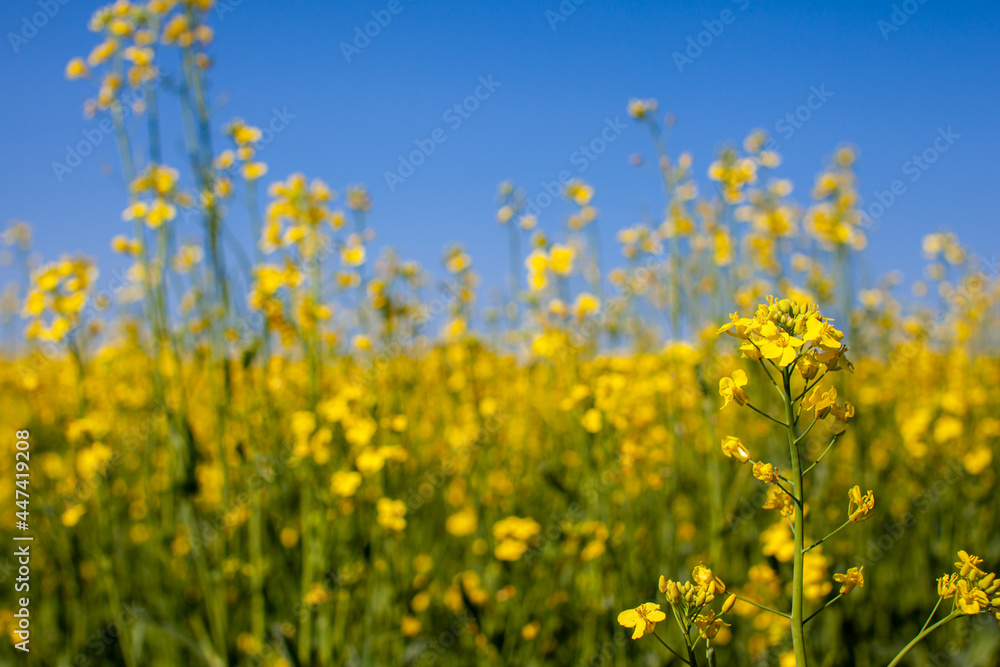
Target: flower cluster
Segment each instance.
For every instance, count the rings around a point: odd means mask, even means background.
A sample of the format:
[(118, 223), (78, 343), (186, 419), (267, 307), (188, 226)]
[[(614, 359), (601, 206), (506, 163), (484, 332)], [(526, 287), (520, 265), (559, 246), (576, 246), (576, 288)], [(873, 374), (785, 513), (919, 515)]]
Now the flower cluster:
[(805, 357), (806, 361), (798, 370), (804, 379), (812, 379), (820, 369), (827, 371), (841, 370), (841, 364), (850, 369), (851, 365), (844, 356), (848, 349), (842, 342), (843, 333), (832, 326), (832, 320), (823, 317), (815, 304), (788, 299), (777, 301), (769, 296), (767, 304), (759, 306), (753, 318), (740, 318), (737, 312), (730, 315), (732, 321), (720, 327), (719, 333), (724, 332), (742, 341), (740, 348), (743, 357), (754, 360), (763, 359), (770, 361), (780, 368), (787, 368)]
[(493, 535), (496, 542), (494, 554), (497, 559), (503, 561), (515, 561), (520, 559), (527, 550), (530, 544), (541, 531), (541, 526), (533, 519), (529, 517), (525, 518), (510, 516), (495, 523), (493, 527)]
[(151, 229), (156, 229), (175, 218), (177, 214), (177, 206), (190, 207), (192, 203), (191, 197), (178, 188), (179, 172), (175, 169), (159, 165), (151, 165), (131, 183), (131, 190), (136, 197), (140, 198), (123, 211), (122, 216), (124, 221), (141, 220)]
[[(659, 591), (664, 595), (683, 636), (688, 653), (692, 653), (703, 638), (708, 644), (730, 625), (721, 616), (731, 610), (736, 601), (735, 593), (726, 598), (718, 612), (708, 607), (716, 598), (726, 593), (726, 584), (710, 569), (700, 564), (693, 569), (691, 581), (677, 582), (661, 576), (658, 585)], [(639, 639), (645, 634), (655, 634), (655, 624), (666, 619), (666, 615), (657, 603), (647, 602), (633, 609), (622, 611), (618, 616), (619, 625), (633, 629), (632, 639)]]
[(938, 595), (943, 600), (953, 599), (956, 610), (964, 615), (974, 615), (982, 613), (992, 613), (1000, 622), (1000, 580), (994, 572), (988, 573), (981, 569), (982, 559), (968, 553), (961, 549), (958, 553), (958, 560), (955, 564), (956, 572), (944, 575), (937, 580)]
[(29, 321), (25, 331), (26, 338), (57, 342), (62, 340), (81, 323), (81, 314), (88, 302), (90, 293), (99, 272), (92, 261), (84, 257), (68, 258), (40, 267), (32, 277), (32, 287), (25, 298), (22, 314)]

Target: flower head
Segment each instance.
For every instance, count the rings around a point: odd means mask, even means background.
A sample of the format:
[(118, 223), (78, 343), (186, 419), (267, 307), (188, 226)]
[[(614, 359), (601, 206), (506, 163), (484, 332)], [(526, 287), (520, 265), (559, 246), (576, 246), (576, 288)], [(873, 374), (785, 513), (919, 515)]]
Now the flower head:
[(764, 463), (763, 461), (759, 461), (753, 464), (752, 474), (755, 478), (767, 484), (771, 484), (776, 483), (779, 477), (778, 470), (770, 463)]
[(862, 495), (859, 486), (857, 484), (848, 491), (849, 499), (848, 515), (851, 522), (860, 522), (866, 520), (874, 507), (874, 498), (873, 493), (870, 489), (866, 494)]
[(837, 573), (832, 576), (835, 582), (843, 584), (840, 590), (841, 595), (847, 595), (857, 586), (864, 587), (863, 566), (859, 568), (849, 568), (846, 574)]
[(622, 611), (618, 616), (618, 623), (624, 627), (635, 628), (631, 639), (635, 640), (641, 638), (644, 634), (654, 632), (656, 623), (665, 620), (666, 616), (664, 612), (660, 610), (660, 605), (653, 603), (643, 603), (638, 608)]
[(722, 378), (719, 383), (719, 393), (724, 399), (723, 409), (731, 403), (735, 403), (740, 406), (746, 405), (749, 400), (747, 393), (741, 388), (748, 384), (748, 377), (742, 369), (738, 369), (733, 372), (732, 376)]
[(722, 451), (727, 457), (734, 458), (743, 463), (749, 462), (750, 457), (750, 453), (739, 438), (734, 436), (727, 436), (722, 442)]

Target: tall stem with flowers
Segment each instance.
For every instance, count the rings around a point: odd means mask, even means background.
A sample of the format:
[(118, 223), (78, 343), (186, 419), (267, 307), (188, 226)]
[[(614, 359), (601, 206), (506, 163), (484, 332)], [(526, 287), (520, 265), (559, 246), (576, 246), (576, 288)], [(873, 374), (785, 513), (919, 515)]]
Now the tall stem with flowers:
[[(783, 418), (778, 418), (752, 403), (745, 389), (749, 381), (746, 371), (738, 369), (720, 381), (720, 394), (724, 400), (723, 408), (733, 404), (747, 407), (784, 428), (789, 452), (790, 479), (783, 477), (772, 463), (753, 461), (753, 477), (774, 487), (764, 507), (778, 509), (790, 520), (794, 538), (790, 620), (793, 651), (797, 665), (808, 665), (804, 624), (813, 617), (805, 617), (804, 581), (806, 553), (830, 537), (833, 533), (810, 546), (805, 545), (806, 521), (805, 474), (819, 462), (829, 448), (807, 467), (802, 446), (803, 439), (824, 419), (833, 417), (827, 424), (831, 447), (845, 430), (855, 411), (849, 402), (837, 403), (836, 389), (817, 386), (828, 373), (851, 367), (845, 355), (848, 348), (842, 344), (843, 334), (819, 313), (817, 306), (785, 299), (779, 301), (769, 298), (767, 305), (760, 305), (753, 318), (740, 318), (736, 312), (720, 330), (742, 341), (740, 348), (743, 357), (757, 362), (779, 396), (783, 407)], [(871, 490), (863, 497), (856, 486), (849, 495), (848, 523), (865, 519), (875, 506)], [(751, 463), (751, 455), (738, 438), (730, 436), (723, 443), (723, 453), (744, 463)], [(836, 575), (863, 586), (861, 570), (853, 567), (846, 575)], [(800, 431), (799, 424), (803, 411), (813, 413), (812, 423)]]

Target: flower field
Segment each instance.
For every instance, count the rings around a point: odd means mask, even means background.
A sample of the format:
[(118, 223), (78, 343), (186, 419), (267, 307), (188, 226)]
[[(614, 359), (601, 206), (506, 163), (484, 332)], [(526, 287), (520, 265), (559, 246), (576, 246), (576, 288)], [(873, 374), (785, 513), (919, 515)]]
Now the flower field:
[[(0, 601), (0, 663), (64, 666), (623, 665), (927, 666), (1000, 664), (1000, 525), (996, 455), (1000, 442), (1000, 280), (996, 267), (945, 230), (922, 239), (926, 270), (918, 281), (860, 271), (871, 225), (858, 197), (857, 149), (843, 145), (818, 158), (816, 182), (793, 187), (762, 130), (700, 162), (668, 146), (672, 122), (652, 99), (628, 101), (629, 118), (650, 133), (649, 151), (632, 162), (662, 175), (659, 216), (617, 232), (617, 246), (601, 248), (600, 184), (569, 179), (562, 194), (574, 211), (566, 219), (541, 221), (527, 211), (524, 190), (507, 181), (496, 190), (496, 220), (483, 222), (511, 265), (501, 302), (489, 299), (473, 259), (459, 243), (443, 249), (440, 268), (426, 268), (375, 242), (369, 214), (379, 205), (362, 186), (335, 187), (306, 174), (272, 174), (258, 154), (262, 131), (237, 118), (215, 118), (208, 102), (213, 0), (118, 1), (93, 14), (93, 51), (65, 67), (94, 122), (111, 121), (128, 191), (121, 203), (124, 234), (107, 240), (129, 267), (113, 288), (94, 260), (75, 254), (37, 259), (28, 223), (10, 223), (1, 240), (26, 280), (6, 290), (0, 306), (19, 334), (0, 362), (0, 433), (30, 433), (30, 461), (0, 456), (0, 506), (17, 505), (15, 475), (30, 470), (30, 514), (0, 513), (4, 533), (17, 536), (23, 518), (31, 535), (31, 654), (20, 654), (16, 594)], [(179, 112), (189, 163), (165, 164), (160, 117)], [(254, 246), (234, 249), (226, 235), (229, 214), (238, 208), (249, 219)], [(13, 590), (18, 562), (9, 556), (0, 577)], [(199, 225), (197, 242), (180, 235), (184, 220)]]

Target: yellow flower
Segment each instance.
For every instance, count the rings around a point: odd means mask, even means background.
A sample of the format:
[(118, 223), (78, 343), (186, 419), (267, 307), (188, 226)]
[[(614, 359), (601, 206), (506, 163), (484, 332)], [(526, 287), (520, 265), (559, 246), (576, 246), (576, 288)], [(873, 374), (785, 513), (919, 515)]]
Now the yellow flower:
[(835, 582), (843, 584), (840, 590), (840, 594), (846, 596), (857, 586), (864, 587), (863, 566), (859, 568), (849, 568), (846, 574), (841, 574), (837, 573), (832, 576)]
[(963, 614), (970, 615), (975, 615), (987, 610), (990, 605), (990, 600), (984, 591), (965, 580), (959, 580), (956, 585), (955, 591), (955, 595), (958, 608)]
[(802, 337), (807, 341), (815, 344), (818, 346), (832, 350), (839, 350), (841, 346), (841, 341), (843, 337), (843, 333), (835, 328), (821, 317), (817, 314), (807, 320), (805, 333)]
[(501, 520), (494, 524), (493, 529), (494, 537), (498, 540), (502, 540), (508, 537), (527, 542), (541, 531), (541, 527), (533, 518), (523, 518), (515, 516), (511, 516)]
[(527, 550), (527, 544), (519, 540), (513, 539), (505, 539), (500, 542), (495, 549), (494, 555), (498, 560), (509, 561), (515, 561), (520, 559)]
[(778, 470), (770, 463), (764, 463), (763, 461), (759, 461), (753, 464), (752, 474), (755, 478), (767, 484), (771, 484), (776, 483), (779, 477)]
[(358, 472), (352, 471), (336, 471), (331, 478), (331, 488), (333, 493), (342, 497), (350, 497), (354, 495), (362, 482), (362, 477)]
[(722, 580), (715, 576), (711, 569), (707, 568), (702, 564), (700, 564), (692, 570), (692, 580), (699, 588), (705, 591), (710, 595), (713, 595), (725, 593), (726, 587)]
[(720, 380), (719, 385), (719, 393), (724, 399), (723, 409), (731, 403), (735, 403), (740, 406), (745, 406), (748, 402), (748, 397), (746, 393), (742, 388), (748, 384), (748, 378), (745, 372), (741, 369), (737, 369), (733, 373), (731, 377), (725, 377)]
[(584, 415), (581, 419), (581, 423), (585, 430), (593, 434), (595, 434), (601, 430), (603, 421), (601, 413), (597, 409), (591, 408)]
[(874, 498), (873, 493), (870, 489), (865, 495), (861, 494), (859, 485), (856, 485), (849, 490), (849, 508), (848, 510), (849, 520), (853, 522), (861, 522), (868, 518), (869, 514), (874, 509)]
[(572, 272), (575, 253), (572, 247), (566, 245), (554, 244), (550, 250), (549, 265), (552, 271), (557, 274), (564, 276), (568, 275)]
[(176, 215), (176, 208), (171, 204), (162, 199), (156, 198), (148, 212), (146, 219), (147, 226), (153, 229), (160, 227), (163, 223), (173, 220)]
[(596, 539), (589, 542), (580, 553), (580, 559), (586, 562), (587, 561), (593, 560), (603, 555), (606, 551), (606, 545), (604, 541)]
[(450, 273), (455, 274), (461, 273), (470, 267), (472, 262), (471, 258), (466, 252), (456, 251), (449, 256), (446, 261), (446, 268)]
[(23, 310), (24, 315), (38, 316), (42, 313), (45, 307), (45, 295), (42, 291), (34, 290), (29, 293), (25, 300), (25, 304)]
[(800, 339), (792, 336), (784, 332), (778, 332), (775, 336), (761, 341), (758, 346), (763, 357), (771, 360), (775, 360), (778, 365), (782, 367), (786, 367), (794, 361), (798, 354), (797, 349), (805, 343)]
[(383, 528), (390, 531), (398, 532), (405, 529), (407, 522), (404, 517), (406, 513), (406, 505), (402, 501), (389, 499), (384, 497), (379, 499), (376, 505), (377, 515), (377, 522)]
[(579, 180), (574, 180), (566, 184), (564, 194), (570, 199), (580, 206), (586, 206), (590, 201), (593, 195), (594, 191), (592, 187)]
[(944, 575), (937, 579), (937, 592), (940, 597), (945, 600), (950, 599), (955, 595), (956, 587), (957, 575), (953, 573), (950, 575)]
[(404, 615), (401, 621), (401, 632), (404, 636), (411, 637), (417, 635), (420, 631), (422, 626), (419, 620), (409, 615)]
[(622, 627), (635, 628), (631, 639), (635, 640), (640, 638), (647, 633), (651, 633), (655, 631), (655, 624), (666, 619), (665, 613), (660, 610), (660, 605), (653, 603), (644, 603), (634, 609), (625, 610), (619, 614), (617, 620)]
[(759, 324), (755, 319), (743, 318), (739, 318), (738, 311), (730, 314), (731, 321), (718, 329), (717, 333), (724, 332), (733, 337), (743, 340), (747, 340), (752, 332), (758, 328)]
[(91, 66), (96, 66), (101, 64), (108, 60), (113, 55), (117, 48), (116, 40), (108, 39), (95, 47), (87, 57), (87, 63)]
[(699, 614), (694, 621), (695, 626), (700, 630), (702, 636), (710, 640), (715, 638), (719, 631), (725, 627), (731, 627), (729, 623), (724, 622), (721, 617), (717, 617), (714, 610), (709, 610), (703, 614)]
[(66, 509), (61, 516), (61, 523), (66, 527), (70, 528), (76, 525), (85, 513), (85, 507), (79, 503)]
[(978, 566), (982, 561), (982, 559), (968, 553), (964, 550), (959, 550), (958, 555), (959, 561), (954, 564), (959, 571), (961, 577), (974, 581), (985, 574)]
[(655, 112), (658, 107), (658, 102), (654, 99), (631, 99), (628, 104), (627, 109), (628, 115), (639, 120), (647, 118), (649, 114)]
[(506, 224), (510, 220), (514, 213), (514, 209), (509, 205), (504, 205), (497, 211), (496, 218), (499, 224)]
[(341, 258), (342, 262), (345, 266), (354, 267), (364, 264), (366, 253), (365, 248), (358, 239), (341, 248)]
[(739, 438), (734, 436), (727, 436), (722, 442), (722, 452), (728, 457), (737, 459), (742, 463), (748, 462), (750, 458), (750, 453)]
[(574, 310), (578, 319), (585, 319), (589, 314), (599, 312), (601, 305), (600, 300), (592, 294), (584, 292), (579, 294), (574, 305)]
[(244, 178), (249, 181), (256, 180), (267, 173), (267, 165), (262, 162), (248, 162), (242, 166), (242, 174)]
[(475, 533), (478, 525), (478, 517), (476, 512), (472, 507), (467, 507), (448, 517), (445, 526), (447, 532), (452, 535), (459, 537), (467, 536)]
[(783, 516), (791, 516), (794, 511), (794, 499), (778, 487), (769, 487), (768, 496), (762, 506), (763, 509), (778, 509)]
[(323, 584), (319, 583), (313, 583), (310, 589), (305, 595), (303, 599), (306, 605), (315, 606), (325, 603), (332, 599), (332, 594), (327, 590)]
[(132, 204), (122, 212), (122, 219), (125, 221), (130, 221), (136, 218), (146, 217), (148, 210), (148, 206), (142, 202), (137, 202)]
[(814, 410), (817, 419), (821, 419), (827, 416), (836, 402), (837, 395), (837, 391), (834, 386), (820, 394), (820, 388), (816, 387), (802, 398), (801, 403), (803, 409), (810, 409)]
[(74, 58), (67, 64), (65, 72), (66, 78), (72, 80), (89, 76), (90, 72), (83, 59), (78, 57), (79, 58)]

